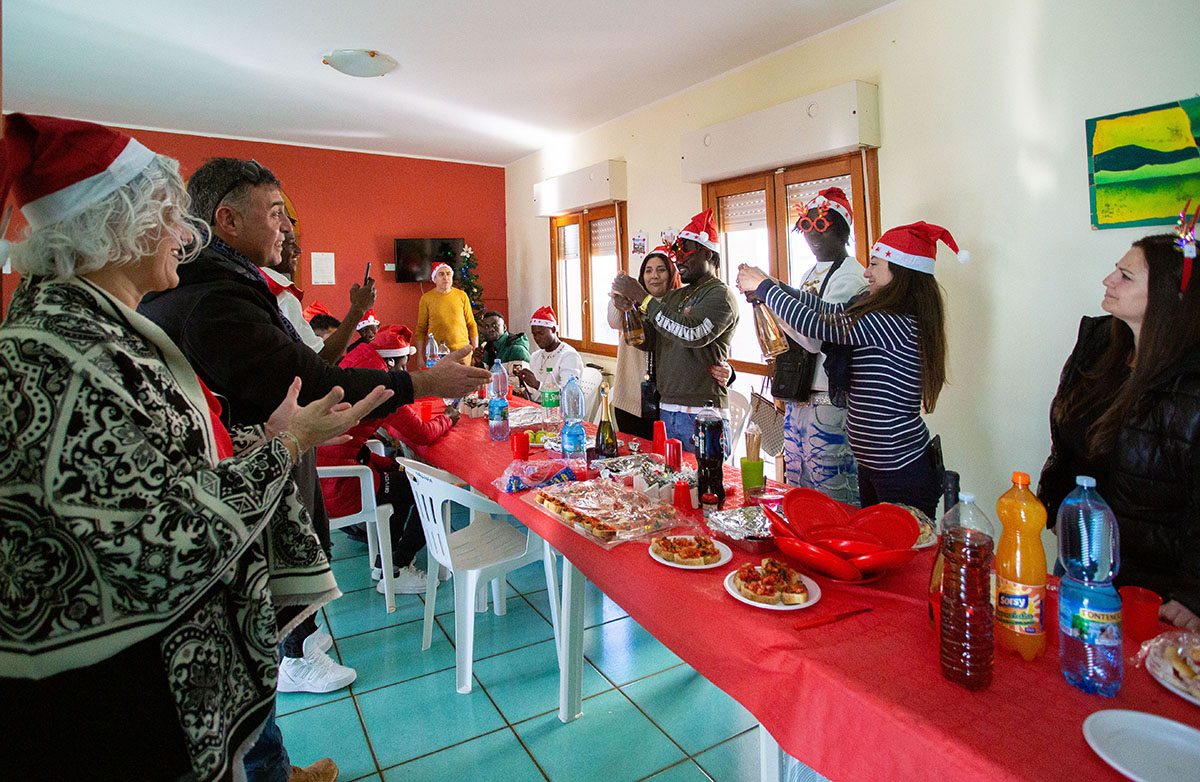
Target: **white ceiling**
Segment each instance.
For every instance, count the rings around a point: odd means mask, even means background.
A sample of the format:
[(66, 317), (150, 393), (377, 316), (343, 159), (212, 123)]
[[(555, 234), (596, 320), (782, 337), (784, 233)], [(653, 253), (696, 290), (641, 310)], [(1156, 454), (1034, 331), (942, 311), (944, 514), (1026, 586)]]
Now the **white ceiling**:
[[(3, 110), (60, 115), (126, 126), (504, 165), (562, 138), (582, 132), (881, 7), (890, 0), (695, 0), (688, 2), (656, 0), (242, 0), (3, 0)], [(359, 79), (338, 74), (320, 61), (333, 48), (373, 47), (398, 59), (400, 68), (383, 78)]]

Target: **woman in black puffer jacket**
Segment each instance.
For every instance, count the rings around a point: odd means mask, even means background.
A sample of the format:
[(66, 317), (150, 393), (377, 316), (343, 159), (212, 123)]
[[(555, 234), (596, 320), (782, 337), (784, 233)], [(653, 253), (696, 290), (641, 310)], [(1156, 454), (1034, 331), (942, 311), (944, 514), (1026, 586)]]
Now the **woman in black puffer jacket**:
[(1063, 371), (1051, 409), (1052, 448), (1039, 482), (1038, 494), (1047, 507), (1051, 527), (1060, 504), (1080, 473), (1094, 476), (1100, 493), (1115, 512), (1119, 523), (1121, 563), (1117, 584), (1137, 584), (1154, 590), (1164, 597), (1161, 617), (1181, 627), (1200, 632), (1200, 320), (1200, 283), (1192, 278), (1192, 259), (1186, 259), (1175, 235), (1153, 235), (1137, 241), (1104, 282), (1107, 317), (1083, 319), (1075, 347)]

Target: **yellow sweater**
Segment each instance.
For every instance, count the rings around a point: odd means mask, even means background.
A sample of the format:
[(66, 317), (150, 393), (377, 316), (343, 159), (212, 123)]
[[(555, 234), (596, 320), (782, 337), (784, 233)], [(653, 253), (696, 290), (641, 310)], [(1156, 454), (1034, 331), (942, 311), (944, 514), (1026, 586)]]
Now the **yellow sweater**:
[(419, 302), (418, 320), (413, 339), (426, 339), (431, 332), (439, 342), (444, 342), (451, 351), (461, 348), (477, 337), (477, 329), (467, 294), (459, 288), (453, 288), (444, 295), (435, 289), (424, 293)]

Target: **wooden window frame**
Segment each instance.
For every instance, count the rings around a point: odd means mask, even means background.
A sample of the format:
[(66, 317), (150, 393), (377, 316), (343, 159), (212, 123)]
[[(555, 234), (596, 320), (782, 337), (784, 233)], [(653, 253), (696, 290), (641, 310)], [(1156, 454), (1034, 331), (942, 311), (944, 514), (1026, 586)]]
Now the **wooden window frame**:
[(558, 228), (563, 225), (578, 224), (580, 233), (580, 254), (583, 325), (584, 339), (569, 338), (559, 335), (560, 339), (582, 353), (615, 357), (617, 353), (617, 346), (596, 342), (591, 334), (593, 305), (607, 308), (608, 289), (592, 292), (591, 287), (590, 252), (591, 244), (590, 221), (616, 217), (616, 241), (618, 249), (618, 267), (622, 273), (628, 273), (627, 211), (626, 202), (617, 201), (610, 204), (564, 213), (549, 219), (551, 300), (556, 306), (558, 301), (557, 271), (556, 266), (558, 255)]
[[(713, 210), (719, 231), (723, 231), (719, 200), (724, 197), (754, 190), (765, 190), (768, 230), (772, 240), (768, 244), (768, 274), (789, 284), (786, 260), (788, 251), (788, 234), (794, 222), (788, 213), (786, 189), (789, 184), (847, 175), (853, 180), (852, 205), (855, 219), (855, 257), (865, 269), (871, 247), (880, 234), (878, 175), (878, 151), (874, 148), (703, 184), (703, 206)], [(769, 375), (771, 370), (766, 363), (731, 359), (730, 363), (739, 371), (759, 375)], [(722, 258), (722, 263), (730, 263), (731, 259)]]

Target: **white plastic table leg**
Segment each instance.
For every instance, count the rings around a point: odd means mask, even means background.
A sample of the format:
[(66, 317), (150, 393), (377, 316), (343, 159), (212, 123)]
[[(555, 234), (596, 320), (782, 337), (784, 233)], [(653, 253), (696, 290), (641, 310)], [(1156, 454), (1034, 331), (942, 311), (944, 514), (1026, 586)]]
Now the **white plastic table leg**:
[(760, 723), (758, 732), (760, 739), (760, 782), (781, 782), (782, 776), (781, 750), (777, 742)]
[(558, 585), (556, 559), (557, 553), (548, 542), (543, 541), (543, 561), (551, 614), (551, 622), (553, 627), (556, 655), (561, 672), (563, 668), (561, 616), (561, 601)]
[(559, 720), (566, 723), (581, 716), (581, 684), (583, 665), (584, 602), (586, 579), (565, 556), (562, 583), (562, 607), (560, 617), (564, 645), (561, 658), (560, 675), (560, 697)]

